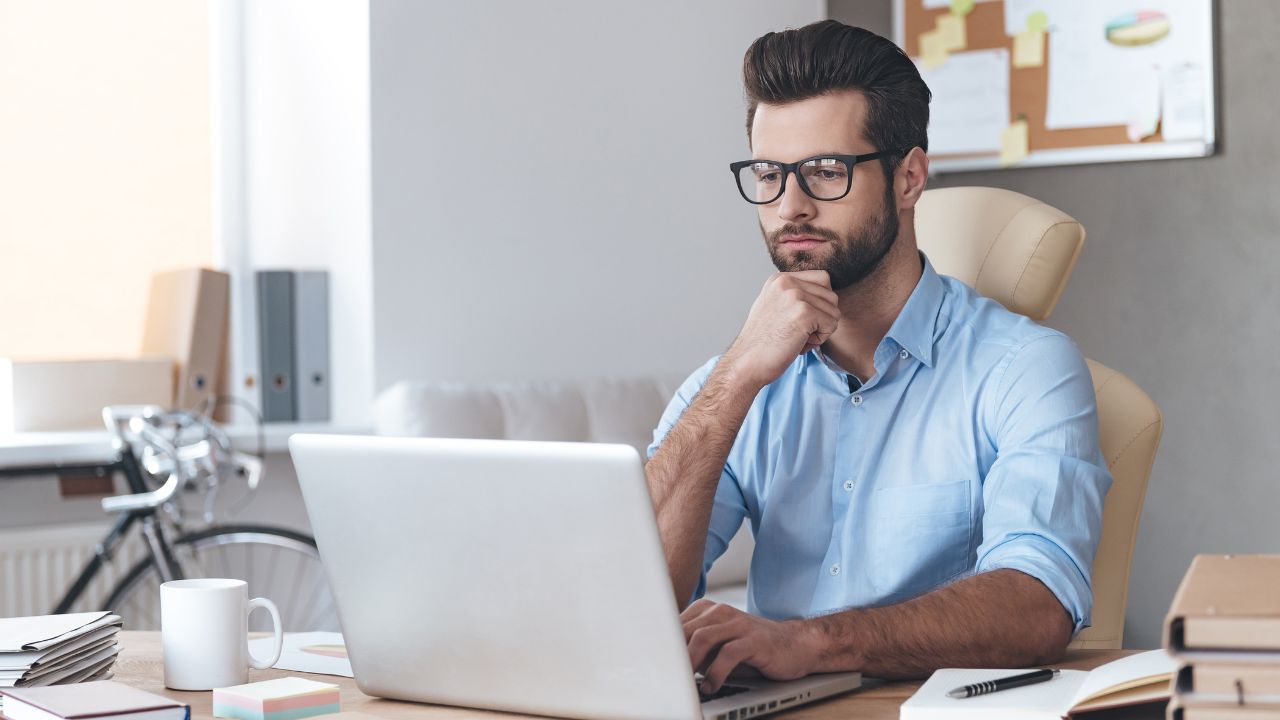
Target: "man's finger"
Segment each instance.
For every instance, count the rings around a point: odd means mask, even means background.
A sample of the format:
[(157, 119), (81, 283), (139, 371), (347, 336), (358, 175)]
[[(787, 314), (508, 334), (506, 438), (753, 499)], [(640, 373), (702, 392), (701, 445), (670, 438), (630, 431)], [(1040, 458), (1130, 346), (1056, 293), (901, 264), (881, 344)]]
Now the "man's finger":
[(687, 641), (691, 666), (694, 671), (701, 671), (712, 658), (719, 647), (735, 637), (739, 629), (731, 623), (713, 624), (702, 627), (693, 632)]
[(820, 282), (796, 276), (805, 274), (801, 272), (782, 273), (780, 282), (783, 287), (800, 289), (823, 298), (834, 304), (838, 303), (839, 297), (831, 288), (829, 281)]
[(812, 307), (825, 316), (838, 319), (841, 315), (839, 307), (835, 301), (821, 293), (814, 292), (807, 288), (796, 288), (797, 297), (806, 304)]
[(704, 597), (694, 601), (681, 612), (680, 617), (682, 622), (687, 619), (699, 616), (709, 608), (716, 604), (712, 601)]
[(831, 289), (831, 283), (829, 273), (825, 270), (805, 270), (801, 271), (791, 271), (780, 274), (824, 286), (829, 290)]
[(730, 641), (721, 646), (714, 660), (708, 667), (704, 673), (704, 678), (701, 689), (705, 693), (713, 693), (718, 690), (733, 670), (740, 664), (750, 659), (752, 654), (750, 640), (746, 638), (739, 638)]
[(695, 631), (705, 626), (718, 623), (714, 613), (717, 604), (708, 600), (705, 605), (700, 606), (695, 614), (690, 612), (694, 610), (694, 606), (690, 606), (681, 617), (686, 643), (688, 642)]

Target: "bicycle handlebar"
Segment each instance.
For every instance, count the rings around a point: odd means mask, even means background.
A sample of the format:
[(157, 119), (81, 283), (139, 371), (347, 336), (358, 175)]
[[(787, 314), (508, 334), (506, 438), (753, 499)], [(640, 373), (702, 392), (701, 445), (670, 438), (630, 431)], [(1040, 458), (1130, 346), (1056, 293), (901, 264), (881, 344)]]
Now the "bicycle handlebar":
[[(141, 416), (135, 415), (128, 422), (129, 430), (145, 439), (151, 445), (170, 457), (173, 462), (173, 469), (165, 483), (154, 491), (130, 495), (107, 497), (100, 501), (105, 512), (120, 512), (160, 507), (172, 499), (185, 480), (178, 451), (167, 439)], [(116, 420), (121, 419), (104, 409), (104, 416), (119, 442), (124, 442)]]

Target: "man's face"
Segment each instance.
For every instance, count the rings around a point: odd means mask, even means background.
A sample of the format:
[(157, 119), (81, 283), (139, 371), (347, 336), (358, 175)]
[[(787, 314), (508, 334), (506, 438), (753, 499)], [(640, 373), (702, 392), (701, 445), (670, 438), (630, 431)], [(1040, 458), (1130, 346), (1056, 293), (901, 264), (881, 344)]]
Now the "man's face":
[[(784, 195), (770, 204), (758, 206), (760, 225), (772, 260), (779, 271), (828, 270), (834, 291), (852, 286), (872, 273), (895, 241), (898, 231), (898, 219), (891, 185), (886, 184), (880, 161), (874, 160), (854, 165), (850, 192), (838, 201), (819, 201), (804, 193), (794, 175), (788, 175)], [(842, 91), (786, 105), (758, 105), (752, 127), (752, 158), (789, 163), (824, 154), (858, 155), (890, 149), (872, 147), (862, 135), (867, 108), (861, 92)]]

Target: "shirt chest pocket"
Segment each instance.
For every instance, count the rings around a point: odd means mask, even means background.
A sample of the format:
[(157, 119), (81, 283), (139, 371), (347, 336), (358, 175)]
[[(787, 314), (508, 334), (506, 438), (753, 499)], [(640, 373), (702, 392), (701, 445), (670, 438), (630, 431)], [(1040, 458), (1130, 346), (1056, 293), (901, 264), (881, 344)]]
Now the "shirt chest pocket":
[(893, 486), (876, 489), (872, 494), (868, 544), (871, 548), (871, 584), (882, 601), (902, 599), (929, 591), (968, 570), (972, 517), (969, 479), (951, 482)]

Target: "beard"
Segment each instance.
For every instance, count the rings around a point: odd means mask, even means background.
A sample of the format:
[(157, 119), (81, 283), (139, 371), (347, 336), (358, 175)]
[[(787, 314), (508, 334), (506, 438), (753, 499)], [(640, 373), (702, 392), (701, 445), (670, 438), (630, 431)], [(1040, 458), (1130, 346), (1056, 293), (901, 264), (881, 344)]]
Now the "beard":
[[(896, 240), (899, 226), (891, 184), (883, 197), (881, 213), (862, 227), (853, 229), (842, 235), (834, 231), (809, 224), (788, 223), (770, 233), (765, 234), (766, 244), (773, 263), (779, 271), (788, 272), (811, 270), (825, 270), (829, 273), (832, 290), (839, 291), (857, 284), (875, 271)], [(811, 250), (798, 250), (784, 256), (777, 245), (785, 235), (810, 235), (828, 241), (832, 250), (826, 258), (819, 257)]]

